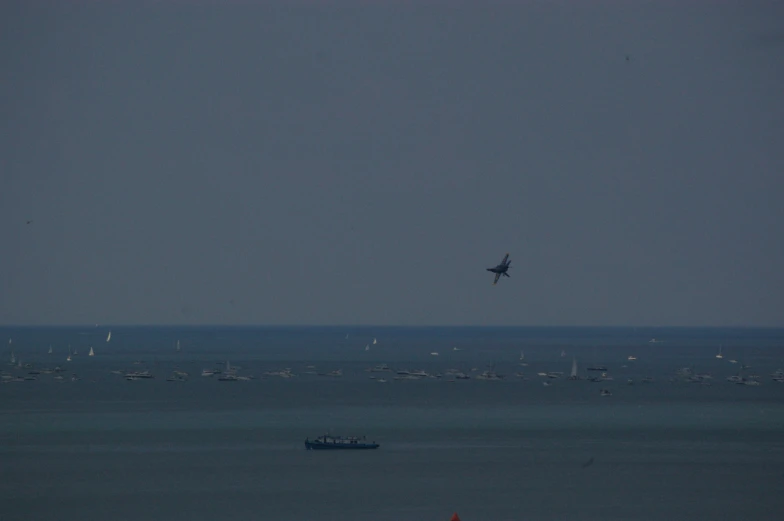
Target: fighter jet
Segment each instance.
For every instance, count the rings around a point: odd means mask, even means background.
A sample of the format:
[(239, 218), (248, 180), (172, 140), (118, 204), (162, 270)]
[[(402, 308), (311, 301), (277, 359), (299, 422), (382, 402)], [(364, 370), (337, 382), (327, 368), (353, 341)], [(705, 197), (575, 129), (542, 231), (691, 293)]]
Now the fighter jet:
[(501, 276), (511, 277), (507, 272), (510, 266), (511, 260), (508, 260), (509, 254), (507, 253), (500, 264), (492, 268), (487, 268), (487, 270), (496, 274), (494, 280), (493, 285), (497, 284), (498, 281)]

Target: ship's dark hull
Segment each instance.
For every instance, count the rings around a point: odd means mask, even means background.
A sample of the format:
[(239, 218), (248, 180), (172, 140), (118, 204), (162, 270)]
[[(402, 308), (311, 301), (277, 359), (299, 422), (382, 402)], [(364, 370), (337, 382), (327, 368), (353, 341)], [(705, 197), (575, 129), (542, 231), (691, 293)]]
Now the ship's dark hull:
[(327, 443), (310, 441), (306, 441), (305, 446), (307, 450), (362, 450), (377, 449), (380, 444), (368, 443), (356, 443), (352, 444), (346, 443)]

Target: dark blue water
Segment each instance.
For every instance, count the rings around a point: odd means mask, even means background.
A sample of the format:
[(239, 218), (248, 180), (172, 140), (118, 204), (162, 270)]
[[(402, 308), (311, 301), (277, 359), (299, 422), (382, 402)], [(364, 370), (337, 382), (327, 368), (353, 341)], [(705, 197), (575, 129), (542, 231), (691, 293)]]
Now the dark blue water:
[[(769, 376), (784, 365), (784, 331), (773, 329), (534, 328), (112, 328), (112, 340), (105, 342), (109, 327), (75, 328), (2, 328), (0, 338), (13, 339), (2, 354), (4, 377), (0, 397), (0, 519), (160, 520), (254, 519), (287, 520), (447, 520), (455, 510), (465, 520), (780, 519), (784, 501), (784, 388)], [(382, 445), (378, 451), (327, 453), (304, 451), (303, 439), (325, 433), (366, 435)], [(566, 380), (575, 357), (582, 377), (588, 365), (605, 364), (613, 380), (599, 383)], [(371, 373), (365, 370), (383, 362), (395, 369), (422, 370), (444, 376), (414, 381), (394, 380), (395, 373)], [(225, 369), (227, 361), (251, 380), (226, 382), (200, 375), (203, 369)], [(452, 368), (475, 376), (490, 367), (504, 376), (503, 381), (455, 380), (446, 371)], [(683, 366), (713, 376), (699, 385), (675, 375)], [(155, 379), (130, 381), (111, 371), (152, 371)], [(735, 374), (759, 377), (759, 386), (735, 385), (725, 378)], [(11, 380), (56, 365), (64, 372), (38, 375), (34, 381)], [(166, 381), (175, 369), (190, 373), (186, 381)], [(549, 380), (536, 373), (561, 370), (565, 377)], [(294, 377), (262, 376), (288, 367)], [(310, 375), (341, 369), (343, 377)], [(8, 365), (12, 351), (23, 367)], [(599, 388), (610, 389), (612, 396), (600, 397)], [(69, 347), (79, 353), (67, 361)]]

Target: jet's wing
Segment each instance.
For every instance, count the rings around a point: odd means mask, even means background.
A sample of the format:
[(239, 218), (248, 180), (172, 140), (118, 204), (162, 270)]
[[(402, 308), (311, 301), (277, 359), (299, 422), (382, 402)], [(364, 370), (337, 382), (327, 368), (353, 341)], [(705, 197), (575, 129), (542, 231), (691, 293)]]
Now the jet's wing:
[(502, 265), (506, 264), (506, 262), (509, 256), (509, 253), (507, 253), (501, 262), (501, 266)]
[(501, 273), (497, 273), (495, 274), (495, 278), (493, 284), (493, 285), (497, 284), (498, 281), (501, 275)]

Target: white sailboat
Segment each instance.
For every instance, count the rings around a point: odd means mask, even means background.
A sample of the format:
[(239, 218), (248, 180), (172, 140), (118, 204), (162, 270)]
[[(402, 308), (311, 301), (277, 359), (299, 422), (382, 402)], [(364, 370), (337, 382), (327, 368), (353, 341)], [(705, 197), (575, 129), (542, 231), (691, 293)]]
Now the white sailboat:
[(561, 353), (562, 354), (559, 356), (564, 357), (566, 356), (566, 354), (565, 350), (562, 350)]
[(111, 330), (110, 330), (106, 339), (106, 342), (109, 342), (111, 339)]
[(49, 347), (48, 354), (52, 354), (53, 352), (51, 345)]
[(721, 359), (723, 358), (722, 351), (722, 346), (720, 345), (719, 351), (717, 355), (715, 356), (717, 359)]
[(15, 364), (16, 363), (16, 359), (15, 354), (12, 350), (11, 352), (10, 361), (11, 364)]
[(520, 359), (520, 363), (519, 365), (523, 366), (527, 366), (528, 364), (523, 360), (525, 360), (525, 356), (523, 351), (521, 349), (519, 361)]
[(180, 342), (178, 338), (176, 345), (176, 352), (180, 352), (181, 350), (180, 346)]
[(70, 345), (69, 348), (69, 353), (66, 360), (67, 361), (69, 362), (72, 361), (72, 356), (70, 348)]
[(576, 358), (574, 356), (573, 359), (571, 371), (569, 379), (572, 380), (576, 380), (578, 379), (577, 366)]
[(378, 339), (374, 338), (372, 344), (373, 342), (373, 345), (377, 344), (377, 340)]
[(370, 347), (369, 343), (368, 345), (365, 346), (365, 351), (369, 351)]
[(88, 356), (92, 356), (96, 355), (94, 353), (93, 347), (91, 346), (89, 351)]

